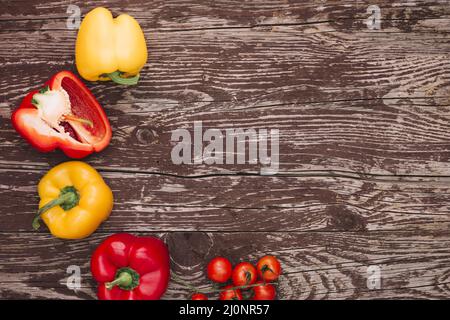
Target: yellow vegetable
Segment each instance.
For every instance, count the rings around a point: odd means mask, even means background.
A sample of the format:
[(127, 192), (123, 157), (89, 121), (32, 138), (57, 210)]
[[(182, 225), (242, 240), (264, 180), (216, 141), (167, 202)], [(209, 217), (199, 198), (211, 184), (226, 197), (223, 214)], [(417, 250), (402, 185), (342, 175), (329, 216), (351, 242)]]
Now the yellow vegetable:
[(112, 14), (107, 8), (99, 7), (87, 13), (80, 26), (76, 42), (75, 54), (76, 64), (78, 71), (83, 78), (89, 81), (105, 80), (112, 80), (120, 84), (136, 84), (139, 78), (139, 73), (147, 61), (147, 48), (143, 32), (138, 23), (134, 18), (126, 14), (121, 14), (117, 18), (113, 18)]
[(93, 233), (99, 226), (102, 222), (108, 218), (113, 206), (113, 195), (111, 190), (106, 184), (100, 174), (92, 167), (84, 162), (76, 161), (70, 161), (58, 165), (47, 172), (38, 184), (38, 192), (41, 199), (39, 205), (40, 208), (33, 221), (33, 228), (36, 229), (40, 228), (39, 219), (41, 218), (55, 237), (67, 239), (81, 239), (86, 237)]

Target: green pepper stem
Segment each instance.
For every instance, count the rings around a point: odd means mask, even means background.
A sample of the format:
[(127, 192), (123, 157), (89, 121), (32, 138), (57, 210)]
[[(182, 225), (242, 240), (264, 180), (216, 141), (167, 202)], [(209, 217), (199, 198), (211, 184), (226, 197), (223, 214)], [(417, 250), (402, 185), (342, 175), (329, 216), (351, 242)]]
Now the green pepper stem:
[(118, 277), (114, 280), (110, 282), (105, 283), (105, 287), (109, 290), (110, 290), (115, 286), (129, 286), (132, 284), (133, 280), (132, 276), (127, 272), (121, 272)]
[(52, 208), (56, 206), (61, 206), (64, 210), (68, 210), (74, 207), (78, 204), (79, 200), (79, 195), (77, 190), (72, 186), (67, 186), (61, 190), (60, 195), (55, 199), (49, 202), (39, 209), (32, 222), (32, 225), (35, 230), (39, 229), (40, 225), (39, 220), (41, 219), (41, 215)]
[(122, 72), (118, 71), (114, 71), (116, 72), (108, 73), (107, 75), (111, 80), (118, 84), (125, 85), (134, 85), (138, 83), (139, 78), (139, 74), (136, 75), (132, 77), (122, 77)]
[(105, 285), (106, 289), (111, 290), (114, 286), (118, 286), (120, 289), (125, 290), (132, 290), (138, 286), (140, 281), (140, 275), (134, 270), (128, 267), (125, 267), (118, 269), (115, 274), (115, 278), (114, 280), (110, 282), (106, 282)]

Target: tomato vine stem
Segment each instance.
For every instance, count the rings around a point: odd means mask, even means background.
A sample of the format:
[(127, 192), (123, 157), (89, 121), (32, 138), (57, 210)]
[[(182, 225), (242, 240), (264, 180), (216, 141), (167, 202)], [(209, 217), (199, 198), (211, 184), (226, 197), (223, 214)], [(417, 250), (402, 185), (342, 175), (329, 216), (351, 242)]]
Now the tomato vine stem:
[(266, 284), (277, 285), (279, 284), (277, 283), (271, 282), (269, 283), (265, 282), (253, 284), (243, 285), (220, 289), (213, 289), (207, 290), (201, 289), (188, 283), (188, 282), (180, 278), (180, 277), (173, 273), (171, 273), (172, 279), (175, 283), (181, 284), (188, 288), (192, 291), (196, 293), (201, 293), (205, 294), (212, 293), (219, 293), (224, 291), (228, 291), (240, 289), (245, 289), (260, 286), (265, 286)]

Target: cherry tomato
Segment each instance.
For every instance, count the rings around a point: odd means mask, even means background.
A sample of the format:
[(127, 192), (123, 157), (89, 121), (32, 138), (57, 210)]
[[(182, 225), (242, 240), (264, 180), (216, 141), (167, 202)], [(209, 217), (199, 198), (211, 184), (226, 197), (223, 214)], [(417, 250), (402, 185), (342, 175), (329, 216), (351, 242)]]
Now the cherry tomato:
[(240, 290), (238, 289), (229, 289), (234, 287), (232, 285), (228, 285), (223, 288), (224, 290), (220, 292), (219, 299), (220, 300), (242, 300), (242, 295)]
[(235, 286), (240, 286), (254, 284), (257, 278), (257, 271), (256, 269), (251, 263), (247, 262), (241, 262), (235, 267), (232, 273), (232, 280)]
[(207, 275), (209, 279), (215, 282), (222, 283), (226, 282), (230, 277), (232, 272), (232, 266), (231, 262), (227, 259), (223, 257), (216, 257), (210, 261), (207, 267)]
[[(255, 300), (273, 300), (275, 299), (276, 291), (274, 286), (270, 284), (267, 284), (263, 285), (252, 287), (252, 290), (254, 294), (252, 299)], [(263, 283), (260, 281), (256, 283)]]
[(266, 281), (272, 281), (276, 280), (279, 276), (281, 272), (281, 267), (280, 263), (277, 258), (273, 256), (268, 255), (263, 257), (258, 261), (257, 266), (258, 274), (260, 278)]
[(196, 293), (191, 296), (191, 300), (208, 300), (207, 296), (201, 293)]

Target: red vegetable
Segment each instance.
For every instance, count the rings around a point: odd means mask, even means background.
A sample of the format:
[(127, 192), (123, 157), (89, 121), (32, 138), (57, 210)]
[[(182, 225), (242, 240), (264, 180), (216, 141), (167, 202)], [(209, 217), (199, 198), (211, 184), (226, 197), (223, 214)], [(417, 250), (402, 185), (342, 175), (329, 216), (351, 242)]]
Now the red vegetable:
[(191, 300), (208, 300), (207, 296), (204, 294), (200, 293), (196, 293), (191, 296)]
[(223, 257), (216, 257), (210, 261), (207, 267), (207, 274), (209, 279), (215, 282), (222, 283), (226, 282), (230, 277), (232, 272), (232, 266), (231, 262), (227, 259)]
[(242, 295), (240, 290), (238, 289), (230, 289), (234, 287), (232, 285), (228, 285), (223, 288), (223, 291), (221, 291), (219, 296), (219, 300), (242, 300)]
[(102, 108), (91, 93), (75, 75), (68, 71), (63, 71), (54, 75), (41, 90), (32, 91), (24, 98), (20, 106), (12, 114), (12, 123), (17, 132), (34, 147), (42, 152), (49, 152), (59, 148), (68, 156), (74, 158), (82, 158), (92, 153), (101, 151), (109, 144), (112, 133), (109, 122)]
[(232, 273), (232, 280), (235, 286), (240, 286), (254, 284), (257, 278), (257, 273), (256, 269), (251, 263), (247, 262), (242, 262), (235, 266), (235, 267)]
[(152, 237), (138, 237), (125, 233), (119, 233), (111, 236), (104, 240), (97, 248), (94, 252), (91, 259), (91, 271), (94, 278), (99, 283), (98, 290), (98, 298), (101, 300), (150, 300), (159, 299), (165, 292), (167, 288), (170, 276), (169, 255), (167, 247), (160, 239)]
[[(266, 284), (264, 285), (263, 285), (252, 287), (252, 290), (254, 294), (252, 300), (274, 300), (276, 295), (276, 291), (274, 286), (270, 284)], [(259, 283), (263, 283), (261, 282), (256, 282)]]
[(258, 261), (257, 266), (258, 274), (260, 278), (266, 281), (272, 281), (276, 280), (279, 276), (281, 272), (281, 267), (280, 263), (277, 258), (273, 256), (268, 255), (263, 257)]

